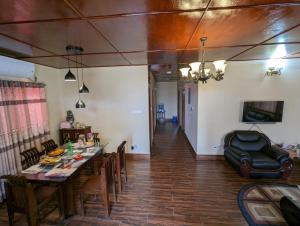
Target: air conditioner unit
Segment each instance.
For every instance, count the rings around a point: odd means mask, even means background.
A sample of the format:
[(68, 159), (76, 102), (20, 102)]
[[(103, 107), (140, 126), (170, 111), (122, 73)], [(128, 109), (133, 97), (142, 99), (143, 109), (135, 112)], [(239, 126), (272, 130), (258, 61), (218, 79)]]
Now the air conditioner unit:
[(5, 79), (12, 80), (17, 79), (15, 78), (20, 78), (34, 81), (35, 67), (36, 66), (32, 63), (27, 62), (7, 57), (3, 56), (0, 56), (0, 77)]

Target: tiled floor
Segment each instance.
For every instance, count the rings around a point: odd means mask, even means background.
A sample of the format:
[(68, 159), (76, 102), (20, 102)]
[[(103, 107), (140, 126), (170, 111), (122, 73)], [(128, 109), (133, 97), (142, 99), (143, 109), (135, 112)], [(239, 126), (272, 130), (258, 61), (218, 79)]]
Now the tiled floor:
[[(226, 161), (196, 161), (191, 153), (184, 137), (177, 127), (170, 123), (163, 126), (159, 126), (155, 137), (151, 160), (128, 161), (128, 181), (122, 193), (118, 195), (118, 202), (114, 204), (112, 210), (110, 218), (102, 218), (101, 208), (97, 208), (88, 210), (88, 216), (84, 217), (77, 215), (67, 220), (65, 224), (72, 226), (115, 225), (228, 225), (232, 226), (237, 225), (247, 225), (237, 206), (236, 198), (240, 187), (245, 184), (258, 181), (261, 182), (275, 180), (257, 180), (241, 178), (229, 165)], [(300, 167), (297, 166), (288, 182), (300, 184)], [(42, 225), (53, 224), (56, 214), (54, 212)], [(5, 211), (1, 211), (0, 216), (0, 225), (7, 225), (5, 215)], [(24, 218), (19, 218), (16, 225), (27, 225), (23, 223)]]

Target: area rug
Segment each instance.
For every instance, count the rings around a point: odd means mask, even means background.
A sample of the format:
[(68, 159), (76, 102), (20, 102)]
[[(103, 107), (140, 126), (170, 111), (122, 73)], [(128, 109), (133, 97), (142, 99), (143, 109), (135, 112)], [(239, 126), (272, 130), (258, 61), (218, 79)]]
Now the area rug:
[(285, 220), (281, 212), (279, 203), (281, 198), (284, 196), (290, 196), (293, 200), (300, 201), (300, 189), (297, 188), (297, 186), (284, 184), (248, 184), (241, 188), (238, 194), (238, 204), (241, 211), (246, 220), (250, 226), (282, 226), (288, 225)]

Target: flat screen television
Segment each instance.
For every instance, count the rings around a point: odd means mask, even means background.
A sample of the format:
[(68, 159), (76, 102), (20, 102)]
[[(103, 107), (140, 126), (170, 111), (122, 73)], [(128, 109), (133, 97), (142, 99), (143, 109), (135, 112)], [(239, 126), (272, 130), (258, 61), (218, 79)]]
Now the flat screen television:
[(284, 101), (246, 101), (245, 103), (244, 101), (243, 111), (242, 122), (249, 123), (271, 123), (282, 122), (283, 109), (284, 105)]

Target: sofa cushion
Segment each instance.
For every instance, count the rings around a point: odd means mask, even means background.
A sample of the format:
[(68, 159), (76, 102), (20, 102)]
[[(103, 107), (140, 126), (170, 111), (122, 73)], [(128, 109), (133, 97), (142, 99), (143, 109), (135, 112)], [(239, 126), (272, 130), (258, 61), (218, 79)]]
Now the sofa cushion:
[(268, 146), (268, 144), (265, 140), (261, 138), (257, 141), (256, 142), (242, 141), (236, 137), (234, 137), (231, 141), (231, 146), (243, 151), (261, 151)]
[(272, 158), (271, 157), (267, 155), (262, 152), (255, 152), (249, 151), (251, 152), (248, 152), (252, 159), (252, 167), (258, 169), (278, 169), (281, 167), (280, 162), (276, 161), (276, 159)]
[(259, 140), (260, 138), (260, 133), (256, 131), (236, 131), (236, 136), (240, 141), (245, 142), (255, 142)]

